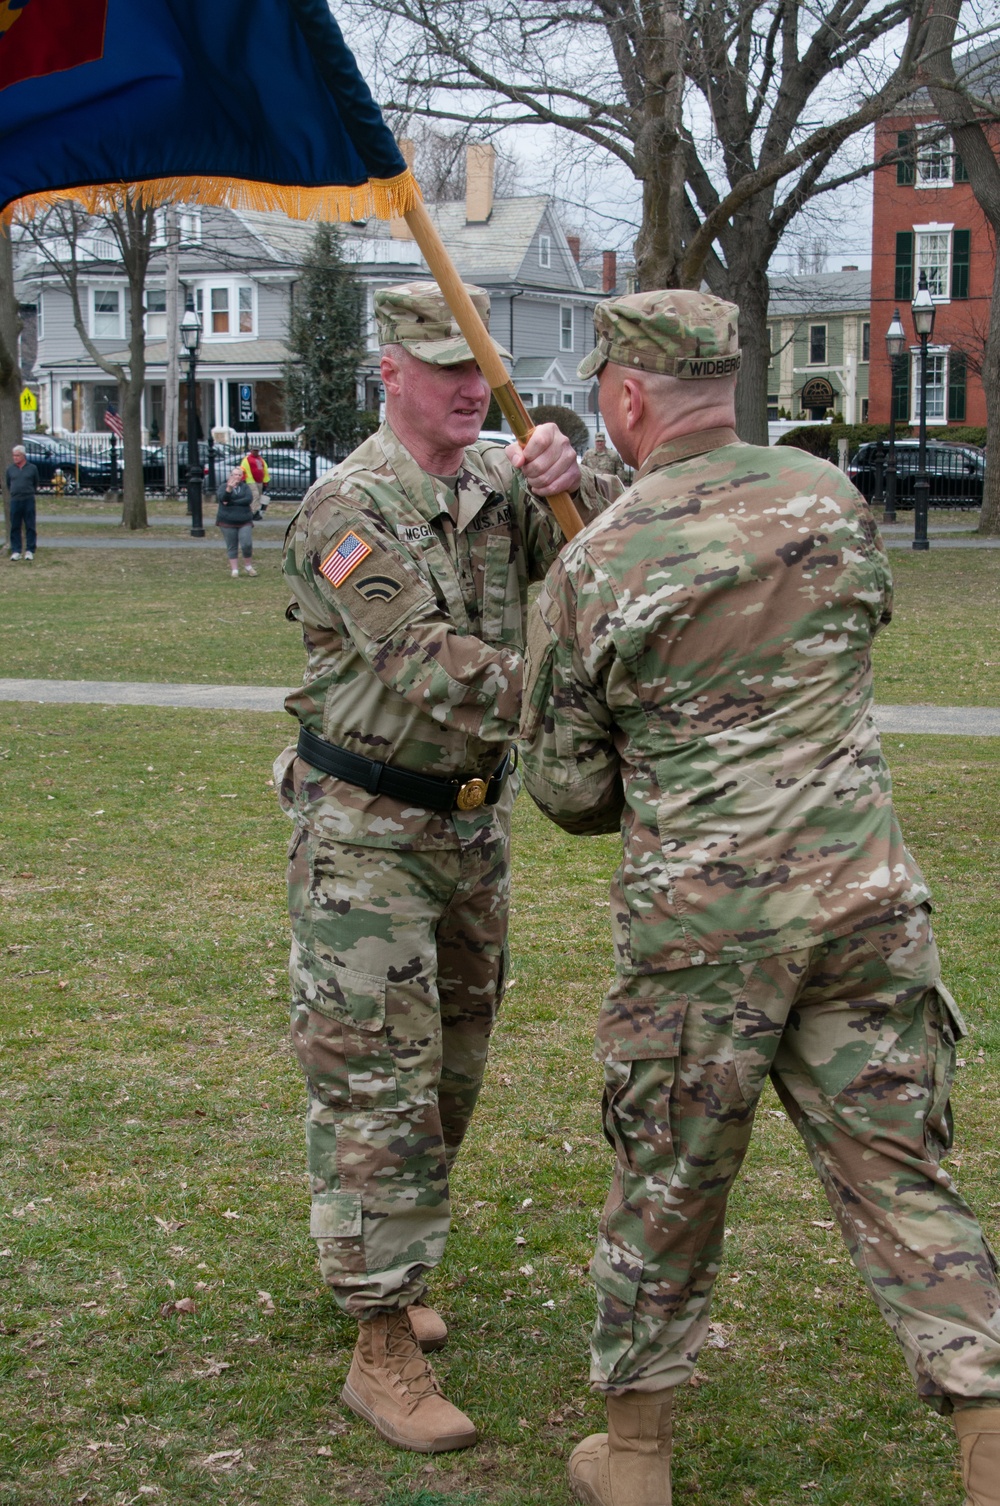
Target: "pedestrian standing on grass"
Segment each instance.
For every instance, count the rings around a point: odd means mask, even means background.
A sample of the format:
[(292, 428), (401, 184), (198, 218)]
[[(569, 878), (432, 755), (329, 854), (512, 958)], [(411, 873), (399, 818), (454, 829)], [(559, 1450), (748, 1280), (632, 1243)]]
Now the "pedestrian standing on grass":
[(218, 505), (216, 524), (222, 531), (232, 578), (239, 576), (238, 559), (239, 552), (243, 555), (245, 572), (249, 577), (257, 574), (252, 562), (252, 538), (254, 505), (252, 492), (240, 467), (234, 467), (217, 493)]
[(270, 480), (270, 470), (267, 462), (256, 446), (251, 446), (243, 460), (240, 469), (251, 490), (255, 515), (266, 510), (267, 502), (262, 500), (263, 493)]
[[(465, 1447), (477, 1440), (473, 1422), (445, 1398), (421, 1350), (441, 1347), (446, 1325), (423, 1301), (427, 1275), (442, 1258), (450, 1221), (449, 1179), (480, 1092), (492, 1028), (503, 996), (509, 895), (509, 830), (514, 791), (512, 745), (520, 711), (523, 637), (529, 581), (541, 578), (563, 539), (542, 497), (583, 486), (582, 510), (594, 512), (621, 489), (607, 478), (582, 477), (571, 443), (553, 424), (540, 424), (522, 448), (478, 440), (491, 393), (436, 284), (421, 281), (375, 293), (387, 419), (376, 433), (311, 488), (288, 532), (283, 568), (308, 655), (304, 683), (285, 703), (301, 725), (297, 742), (274, 765), (281, 805), (295, 821), (289, 867), (293, 1041), (308, 1082), (306, 1141), (312, 1198), (311, 1221), (323, 1277), (360, 1330), (343, 1400), (396, 1446), (427, 1453)], [(482, 288), (468, 291), (484, 319), (490, 304)]]
[(24, 543), (23, 559), (32, 561), (37, 547), (36, 523), (36, 491), (40, 484), (39, 472), (34, 464), (28, 461), (25, 448), (18, 444), (12, 448), (12, 464), (7, 468), (6, 477), (10, 502), (10, 561), (19, 561), (22, 557), (22, 531)]
[(598, 1017), (597, 1045), (605, 1076), (604, 1127), (617, 1159), (592, 1266), (599, 1307), (591, 1345), (591, 1383), (606, 1399), (609, 1431), (581, 1442), (569, 1460), (572, 1490), (587, 1506), (670, 1506), (671, 1405), (707, 1338), (712, 1290), (722, 1261), (727, 1198), (749, 1145), (758, 1098), (769, 1076), (819, 1175), (855, 1265), (901, 1345), (921, 1400), (952, 1419), (960, 1440), (967, 1506), (1000, 1506), (1000, 1300), (995, 1261), (976, 1220), (941, 1163), (953, 1140), (949, 1098), (962, 1019), (941, 977), (926, 884), (901, 835), (874, 716), (870, 646), (893, 606), (889, 563), (865, 500), (836, 468), (801, 451), (743, 445), (734, 431), (738, 308), (706, 294), (648, 292), (597, 305), (597, 345), (578, 375), (599, 376), (601, 412), (613, 444), (638, 475), (634, 486), (569, 544), (551, 570), (529, 620), (523, 742), (525, 784), (544, 813), (572, 833), (622, 830), (623, 862), (611, 887), (616, 976)]

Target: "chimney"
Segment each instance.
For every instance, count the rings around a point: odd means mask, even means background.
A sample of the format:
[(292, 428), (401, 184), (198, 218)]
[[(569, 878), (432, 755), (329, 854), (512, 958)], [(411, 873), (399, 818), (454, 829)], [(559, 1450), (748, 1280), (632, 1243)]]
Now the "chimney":
[(606, 294), (612, 293), (617, 288), (617, 256), (614, 250), (605, 250), (602, 254), (603, 265), (602, 270), (602, 291)]
[(578, 264), (580, 263), (581, 247), (581, 236), (567, 233), (566, 239), (574, 260)]
[[(413, 236), (407, 223), (402, 217), (395, 217), (389, 221), (392, 238), (403, 240), (412, 240)], [(415, 144), (412, 138), (399, 138), (397, 144), (409, 170), (413, 172), (415, 153)]]
[(484, 223), (489, 220), (493, 206), (495, 155), (495, 148), (487, 143), (472, 143), (466, 147), (466, 224)]

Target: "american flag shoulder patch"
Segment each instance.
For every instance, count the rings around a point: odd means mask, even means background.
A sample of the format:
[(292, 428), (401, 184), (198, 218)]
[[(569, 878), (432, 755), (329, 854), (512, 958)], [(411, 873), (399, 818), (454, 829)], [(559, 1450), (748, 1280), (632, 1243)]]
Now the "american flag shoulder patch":
[(349, 530), (326, 556), (320, 566), (320, 573), (335, 587), (339, 587), (362, 561), (372, 553), (371, 547), (353, 530)]

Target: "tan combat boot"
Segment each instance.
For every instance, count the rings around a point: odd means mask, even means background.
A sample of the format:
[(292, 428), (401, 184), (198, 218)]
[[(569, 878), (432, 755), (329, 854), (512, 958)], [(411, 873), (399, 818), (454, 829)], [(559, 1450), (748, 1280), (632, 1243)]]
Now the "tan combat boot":
[(425, 1353), (436, 1351), (444, 1348), (448, 1335), (448, 1330), (444, 1321), (433, 1308), (423, 1303), (415, 1303), (407, 1308), (412, 1329), (421, 1350)]
[(656, 1392), (632, 1392), (606, 1397), (609, 1433), (592, 1435), (576, 1446), (569, 1460), (570, 1483), (576, 1498), (590, 1506), (671, 1506), (670, 1462), (672, 1442), (671, 1420), (673, 1387)]
[(963, 1482), (967, 1493), (966, 1506), (1000, 1506), (1000, 1404), (986, 1405), (956, 1411), (952, 1419), (961, 1445)]
[(476, 1430), (470, 1419), (442, 1396), (437, 1380), (416, 1341), (406, 1309), (361, 1322), (352, 1364), (341, 1395), (348, 1408), (371, 1423), (382, 1437), (399, 1447), (427, 1454), (469, 1447), (476, 1442)]

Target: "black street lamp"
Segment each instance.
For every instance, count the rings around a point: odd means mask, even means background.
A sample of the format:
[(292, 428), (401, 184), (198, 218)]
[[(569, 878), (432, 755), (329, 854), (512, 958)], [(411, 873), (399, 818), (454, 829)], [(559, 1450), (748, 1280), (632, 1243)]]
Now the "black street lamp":
[(921, 270), (918, 289), (911, 305), (915, 329), (920, 341), (920, 386), (918, 467), (914, 490), (914, 536), (912, 546), (913, 550), (926, 550), (930, 547), (927, 533), (929, 498), (929, 482), (926, 470), (926, 417), (927, 395), (927, 349), (935, 318), (935, 306), (927, 284), (926, 273)]
[(205, 537), (202, 514), (202, 475), (197, 432), (198, 427), (195, 380), (198, 351), (201, 333), (201, 321), (194, 308), (186, 310), (181, 321), (180, 330), (182, 341), (188, 353), (187, 398), (187, 420), (188, 454), (187, 480), (188, 509), (191, 519), (190, 534), (195, 537)]
[(906, 336), (897, 307), (886, 333), (886, 347), (890, 371), (890, 408), (889, 449), (885, 480), (885, 502), (883, 517), (885, 523), (896, 523), (896, 497), (897, 477), (895, 443), (895, 397), (897, 382), (898, 362), (905, 352)]

